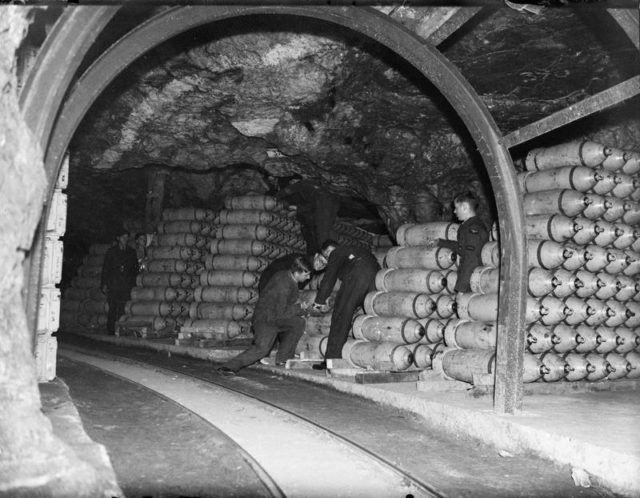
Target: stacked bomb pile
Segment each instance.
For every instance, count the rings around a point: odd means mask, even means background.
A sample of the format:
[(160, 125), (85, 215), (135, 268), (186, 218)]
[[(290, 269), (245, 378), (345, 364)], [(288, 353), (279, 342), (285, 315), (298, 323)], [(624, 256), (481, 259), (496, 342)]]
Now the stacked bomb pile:
[(363, 247), (369, 249), (373, 248), (373, 236), (368, 232), (348, 222), (336, 220), (334, 224), (330, 235), (332, 239), (342, 245), (346, 245)]
[(202, 338), (231, 339), (244, 336), (249, 332), (254, 306), (258, 296), (257, 287), (261, 271), (274, 259), (292, 252), (304, 252), (305, 245), (297, 222), (283, 204), (272, 197), (263, 195), (248, 195), (229, 198), (225, 201), (225, 208), (215, 215), (213, 237), (207, 245), (208, 251), (204, 258), (204, 270), (200, 273), (197, 286), (194, 291), (194, 300), (188, 308), (188, 318), (181, 327), (181, 335)]
[[(640, 322), (639, 284), (640, 260), (637, 226), (640, 222), (640, 193), (637, 174), (640, 170), (640, 155), (590, 142), (579, 142), (530, 151), (526, 161), (527, 172), (520, 174), (519, 179), (524, 196), (529, 260), (527, 314), (527, 349), (524, 366), (524, 381), (596, 380), (640, 377), (640, 355), (637, 351), (640, 339), (634, 330)], [(499, 251), (497, 242), (490, 242), (483, 249), (483, 267), (477, 268), (471, 279), (473, 293), (458, 296), (457, 313), (462, 320), (445, 331), (445, 344), (451, 347), (469, 343), (469, 337), (485, 342), (485, 352), (475, 346), (468, 351), (442, 350), (433, 361), (445, 375), (471, 383), (473, 373), (488, 373), (493, 369), (495, 338), (495, 327), (490, 331), (481, 328), (488, 322), (493, 325), (497, 316)]]
[(447, 226), (449, 238), (456, 238), (457, 224), (442, 223), (430, 225), (404, 225), (399, 228), (396, 237), (400, 246), (390, 247), (387, 242), (383, 250), (374, 251), (379, 258), (384, 253), (382, 268), (376, 276), (377, 291), (367, 294), (364, 304), (364, 314), (355, 317), (351, 332), (351, 337), (344, 346), (341, 356), (354, 366), (369, 369), (393, 371), (428, 368), (431, 364), (431, 356), (434, 345), (441, 342), (445, 319), (454, 312), (454, 300), (446, 290), (448, 273), (455, 263), (455, 255), (448, 249), (436, 247), (435, 239), (447, 236)]
[[(306, 317), (306, 323), (305, 332), (298, 343), (296, 351), (302, 359), (323, 359), (326, 349), (331, 320), (332, 310), (325, 313), (314, 314)], [(352, 236), (343, 238), (343, 242), (334, 238), (337, 242), (349, 245), (360, 245), (369, 249), (379, 258), (379, 254), (386, 254), (387, 249), (392, 246), (392, 242), (387, 235), (375, 235), (345, 221), (338, 221), (334, 226), (334, 235), (338, 228), (343, 232)], [(301, 302), (313, 305), (323, 274), (314, 276), (301, 293), (300, 298)], [(338, 280), (327, 302), (331, 308), (340, 285), (340, 281)]]
[[(333, 303), (335, 299), (335, 295), (340, 286), (340, 281), (338, 280), (330, 296), (327, 300), (330, 310), (324, 313), (315, 313), (305, 317), (306, 323), (304, 333), (298, 342), (296, 349), (296, 353), (303, 359), (323, 359), (326, 351), (328, 335), (330, 330), (331, 319)], [(300, 302), (309, 305), (313, 304), (323, 276), (323, 274), (314, 275), (310, 281), (300, 293)]]
[(61, 322), (67, 330), (82, 328), (92, 330), (106, 328), (108, 306), (106, 298), (100, 287), (100, 282), (104, 256), (110, 244), (95, 244), (89, 247), (89, 254), (85, 256), (76, 276), (72, 279), (71, 284), (65, 291), (61, 306)]
[(203, 256), (209, 239), (215, 228), (214, 221), (215, 211), (195, 208), (164, 209), (162, 218), (157, 227), (157, 237), (153, 245), (148, 248), (146, 270), (137, 275), (136, 286), (132, 290), (130, 299), (125, 306), (125, 315), (119, 319), (121, 323), (146, 322), (151, 323), (155, 332), (173, 334), (188, 316), (190, 304), (194, 301), (194, 290), (199, 282), (199, 273), (204, 269)]

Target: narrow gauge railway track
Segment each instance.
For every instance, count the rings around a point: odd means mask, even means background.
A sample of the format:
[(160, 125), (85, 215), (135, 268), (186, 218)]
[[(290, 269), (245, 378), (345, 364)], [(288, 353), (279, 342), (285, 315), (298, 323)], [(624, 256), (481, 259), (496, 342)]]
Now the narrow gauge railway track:
[[(138, 385), (194, 414), (223, 432), (237, 445), (246, 462), (273, 497), (300, 496), (342, 496), (347, 497), (378, 496), (406, 498), (421, 497), (444, 497), (445, 495), (388, 460), (383, 456), (336, 432), (292, 411), (247, 392), (243, 389), (230, 386), (228, 382), (218, 382), (209, 376), (186, 373), (175, 367), (152, 365), (128, 358), (119, 357), (108, 354), (99, 354), (95, 360), (95, 353), (81, 348), (62, 348), (60, 350), (62, 356), (73, 361), (83, 362)], [(179, 396), (174, 396), (155, 385), (149, 370), (177, 382), (176, 373), (184, 380), (196, 381), (230, 392), (239, 399), (239, 404), (256, 403), (264, 406), (279, 419), (283, 419), (289, 427), (298, 426), (298, 432), (292, 430), (291, 438), (305, 439), (300, 442), (318, 453), (316, 438), (328, 453), (321, 455), (325, 458), (337, 459), (340, 466), (340, 455), (335, 456), (336, 451), (346, 454), (341, 463), (354, 475), (339, 477), (331, 465), (326, 465), (328, 473), (322, 477), (335, 478), (337, 483), (331, 484), (343, 486), (338, 495), (334, 488), (329, 491), (322, 488), (323, 482), (281, 485), (279, 478), (262, 463), (266, 460), (264, 455), (256, 457), (251, 447), (247, 448), (231, 433), (227, 432), (224, 419), (219, 426), (214, 415), (212, 420), (205, 408), (181, 400)], [(223, 396), (223, 404), (227, 405), (229, 411), (234, 412), (233, 402)], [(138, 378), (132, 372), (137, 367), (148, 370)], [(310, 486), (321, 486), (313, 491), (318, 494), (309, 495)], [(249, 418), (261, 418), (260, 412), (256, 415), (252, 411)], [(291, 446), (292, 441), (283, 441), (284, 446)], [(335, 451), (332, 446), (346, 447)], [(129, 368), (116, 365), (125, 362)], [(371, 481), (363, 484), (362, 477)], [(212, 398), (221, 395), (217, 390)], [(264, 439), (264, 430), (258, 433)], [(296, 479), (305, 479), (303, 474)], [(245, 425), (243, 431), (248, 432)], [(320, 470), (319, 475), (326, 471)]]
[(612, 496), (609, 492), (598, 486), (587, 488), (576, 487), (571, 478), (571, 470), (530, 454), (502, 457), (496, 449), (465, 436), (448, 434), (429, 425), (422, 417), (324, 386), (283, 375), (263, 368), (246, 368), (236, 377), (220, 377), (211, 362), (167, 353), (97, 342), (85, 336), (69, 336), (61, 342), (73, 348), (79, 347), (93, 355), (109, 354), (187, 375), (200, 382), (212, 383), (253, 398), (328, 430), (341, 438), (350, 440), (356, 447), (365, 449), (380, 456), (382, 460), (400, 468), (429, 491), (431, 496), (483, 497), (544, 496), (584, 497), (589, 496)]

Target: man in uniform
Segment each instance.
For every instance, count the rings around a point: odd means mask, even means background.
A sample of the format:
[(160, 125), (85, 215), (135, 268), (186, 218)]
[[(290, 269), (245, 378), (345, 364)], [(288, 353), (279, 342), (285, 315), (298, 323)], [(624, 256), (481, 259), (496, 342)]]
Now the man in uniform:
[[(364, 303), (364, 299), (368, 292), (375, 291), (375, 277), (380, 268), (376, 259), (370, 251), (359, 247), (349, 246), (342, 246), (332, 240), (326, 240), (321, 249), (321, 254), (327, 261), (325, 272), (312, 309), (319, 311), (327, 311), (326, 300), (330, 295), (338, 278), (342, 281), (336, 297), (331, 319), (330, 329), (325, 356), (326, 359), (336, 359), (342, 357), (342, 347), (346, 342), (356, 308)], [(314, 369), (326, 369), (326, 361), (318, 365), (313, 365)]]
[(489, 238), (489, 234), (485, 225), (477, 215), (478, 203), (476, 197), (470, 192), (457, 195), (454, 199), (454, 215), (462, 222), (458, 230), (457, 241), (451, 241), (442, 239), (438, 239), (438, 247), (448, 248), (458, 255), (459, 259), (458, 264), (456, 284), (454, 288), (456, 292), (471, 292), (470, 277), (475, 268), (482, 265), (481, 258), (482, 248)]
[[(280, 257), (274, 260), (262, 271), (258, 285), (258, 291), (261, 293), (273, 275), (280, 271), (289, 269), (296, 258), (304, 258), (307, 263), (309, 263), (308, 259), (302, 253), (292, 253)], [(312, 266), (313, 270), (313, 273), (321, 272), (326, 266), (327, 261), (320, 253), (316, 253), (313, 258)], [(299, 288), (302, 289), (306, 284), (305, 280), (299, 284)]]
[(123, 315), (126, 301), (130, 299), (130, 293), (135, 284), (138, 267), (136, 251), (128, 245), (129, 235), (126, 230), (122, 229), (116, 234), (116, 244), (110, 247), (105, 254), (101, 276), (101, 289), (107, 296), (108, 307), (107, 324), (107, 331), (111, 334), (115, 334), (115, 323), (119, 317)]
[(297, 257), (287, 270), (277, 272), (269, 280), (259, 296), (254, 312), (252, 323), (254, 331), (254, 340), (252, 345), (246, 350), (217, 369), (220, 374), (227, 376), (235, 375), (237, 371), (258, 361), (268, 355), (277, 338), (280, 342), (276, 356), (276, 365), (284, 365), (286, 361), (294, 356), (297, 344), (304, 331), (305, 321), (302, 316), (304, 312), (298, 302), (299, 294), (298, 284), (309, 279), (311, 268), (303, 258)]

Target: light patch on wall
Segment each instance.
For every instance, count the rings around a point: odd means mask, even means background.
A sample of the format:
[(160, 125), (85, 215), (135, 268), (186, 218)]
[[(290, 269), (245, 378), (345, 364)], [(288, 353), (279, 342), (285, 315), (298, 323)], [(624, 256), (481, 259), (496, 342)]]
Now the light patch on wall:
[(258, 118), (256, 119), (241, 121), (236, 121), (231, 123), (239, 132), (246, 136), (256, 136), (261, 137), (269, 133), (273, 132), (275, 126), (279, 120), (278, 118)]
[(263, 60), (266, 65), (278, 65), (284, 62), (292, 60), (296, 61), (301, 59), (309, 53), (310, 49), (309, 43), (305, 37), (293, 39), (289, 44), (277, 44), (263, 56)]

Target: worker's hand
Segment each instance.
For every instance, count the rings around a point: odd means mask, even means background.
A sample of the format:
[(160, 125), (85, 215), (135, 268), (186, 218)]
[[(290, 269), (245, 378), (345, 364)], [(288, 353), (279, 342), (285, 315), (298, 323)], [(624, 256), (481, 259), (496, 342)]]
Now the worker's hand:
[(322, 304), (314, 303), (310, 310), (311, 314), (321, 314), (325, 313), (329, 311), (329, 306), (325, 304)]
[(107, 294), (108, 293), (108, 289), (107, 285), (103, 285), (101, 289), (103, 293), (103, 294)]

